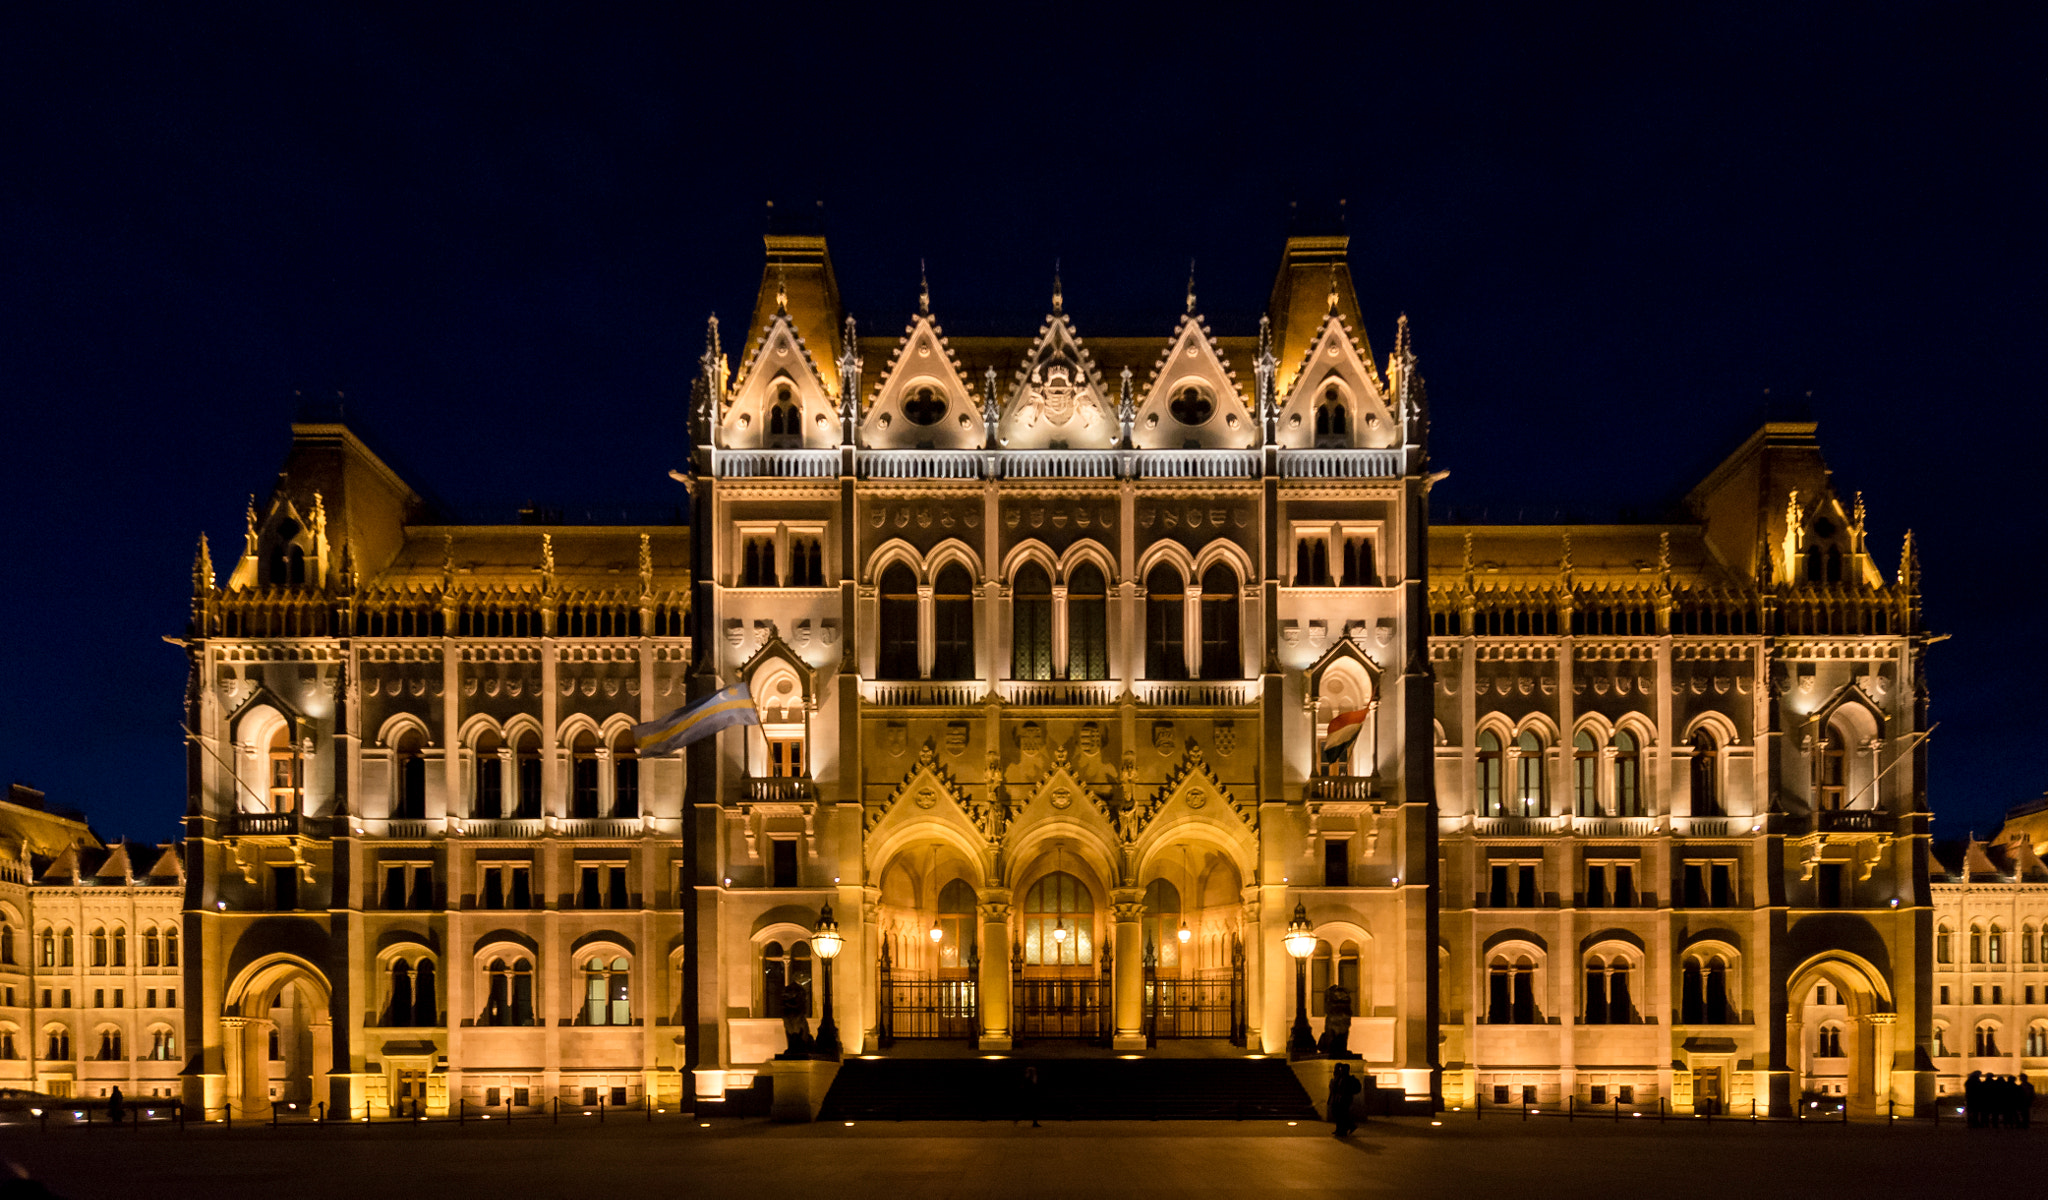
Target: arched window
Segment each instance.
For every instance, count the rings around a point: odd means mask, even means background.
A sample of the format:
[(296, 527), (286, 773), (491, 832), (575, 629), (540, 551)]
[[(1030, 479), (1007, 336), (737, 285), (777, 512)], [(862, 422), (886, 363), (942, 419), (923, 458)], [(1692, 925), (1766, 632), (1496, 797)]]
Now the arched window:
[(1848, 735), (1840, 726), (1830, 726), (1820, 746), (1819, 808), (1823, 811), (1837, 811), (1843, 807), (1846, 793)]
[(782, 1017), (792, 1010), (807, 1014), (812, 1011), (812, 954), (808, 941), (798, 941), (785, 953), (781, 943), (771, 941), (763, 946), (762, 961), (763, 1016)]
[(74, 944), (74, 938), (73, 931), (67, 928), (61, 931), (60, 938), (60, 966), (70, 967), (75, 965)]
[(177, 1056), (177, 1036), (174, 1030), (168, 1027), (157, 1027), (151, 1031), (151, 1045), (147, 1055), (148, 1059), (154, 1061), (174, 1061)]
[(573, 818), (597, 818), (600, 814), (599, 764), (596, 738), (592, 732), (586, 729), (576, 735), (571, 744), (571, 805), (569, 815)]
[(624, 1026), (632, 1024), (630, 998), (629, 965), (625, 957), (591, 957), (584, 965), (585, 989), (586, 997), (582, 1024)]
[(1996, 1024), (1987, 1022), (1976, 1027), (1975, 1056), (1980, 1057), (1998, 1057), (2000, 1053), (1997, 1044), (1997, 1036), (1998, 1028)]
[(1628, 959), (1617, 954), (1609, 956), (1590, 956), (1587, 961), (1585, 987), (1585, 1024), (1627, 1024), (1634, 1020), (1629, 978), (1632, 965)]
[(1330, 586), (1334, 581), (1331, 575), (1328, 537), (1322, 534), (1300, 536), (1296, 540), (1296, 564), (1293, 582), (1295, 586)]
[(502, 740), (495, 731), (486, 729), (477, 738), (472, 751), (474, 758), (474, 779), (471, 815), (479, 819), (497, 819), (504, 816), (504, 766), (501, 755)]
[(615, 738), (611, 750), (613, 782), (613, 797), (612, 814), (615, 818), (634, 819), (640, 816), (639, 779), (639, 765), (635, 743), (629, 731), (621, 731)]
[(1954, 962), (1953, 931), (1946, 924), (1937, 928), (1935, 943), (1935, 954), (1937, 963), (1948, 964)]
[(16, 961), (13, 930), (10, 926), (0, 922), (0, 965), (15, 965)]
[(933, 605), (934, 647), (931, 678), (942, 680), (967, 680), (975, 677), (974, 607), (974, 584), (967, 570), (956, 561), (941, 568), (934, 582)]
[[(1145, 888), (1142, 945), (1161, 971), (1178, 970), (1180, 963), (1178, 932), (1183, 916), (1181, 896), (1174, 884), (1166, 879), (1155, 879)], [(1312, 990), (1311, 999), (1320, 1006), (1320, 989), (1329, 982), (1325, 979)], [(1320, 944), (1325, 952), (1327, 944)]]
[(1718, 747), (1711, 733), (1701, 728), (1691, 739), (1690, 789), (1691, 814), (1695, 816), (1721, 816), (1720, 797), (1718, 787)]
[(883, 572), (879, 588), (878, 656), (877, 673), (880, 678), (890, 680), (913, 680), (920, 677), (918, 658), (919, 604), (917, 580), (907, 565), (897, 561)]
[(16, 1032), (12, 1027), (0, 1028), (0, 1059), (13, 1060), (20, 1057), (16, 1042)]
[(1542, 816), (1547, 814), (1545, 781), (1546, 777), (1543, 744), (1533, 731), (1525, 730), (1517, 737), (1517, 775), (1516, 816)]
[(2048, 1025), (2035, 1024), (2028, 1027), (2024, 1053), (2028, 1057), (2048, 1057)]
[(175, 928), (166, 928), (165, 933), (165, 953), (164, 966), (173, 967), (179, 966), (179, 931)]
[(943, 969), (966, 969), (975, 958), (977, 941), (976, 898), (973, 888), (963, 880), (957, 878), (948, 882), (939, 893), (937, 921), (941, 934), (937, 947), (939, 966)]
[(1638, 740), (1634, 734), (1626, 730), (1618, 730), (1613, 739), (1615, 750), (1615, 812), (1621, 816), (1642, 816), (1641, 757)]
[(1092, 563), (1082, 563), (1069, 576), (1067, 601), (1068, 617), (1068, 678), (1076, 680), (1103, 680), (1109, 678), (1107, 648), (1107, 587), (1102, 571)]
[(1969, 960), (1971, 964), (1980, 965), (1984, 963), (1984, 944), (1983, 932), (1980, 926), (1972, 925), (1969, 931)]
[(1185, 643), (1186, 604), (1183, 579), (1175, 568), (1162, 562), (1151, 570), (1146, 579), (1146, 678), (1156, 680), (1178, 680), (1187, 678)]
[(1348, 411), (1341, 389), (1333, 383), (1325, 387), (1315, 413), (1315, 433), (1317, 446), (1348, 446)]
[(1490, 730), (1480, 732), (1477, 742), (1476, 778), (1480, 815), (1489, 817), (1503, 815), (1502, 791), (1502, 745), (1497, 735)]
[(792, 388), (786, 383), (779, 383), (775, 386), (768, 422), (768, 433), (771, 438), (796, 438), (802, 435), (800, 411), (795, 403)]
[(2004, 963), (2004, 933), (2001, 926), (1993, 924), (1990, 929), (1987, 941), (1988, 957), (1988, 962), (1995, 965)]
[(1577, 814), (1581, 816), (1595, 816), (1600, 814), (1598, 790), (1598, 768), (1599, 752), (1595, 741), (1588, 732), (1581, 730), (1575, 735), (1573, 743), (1574, 785)]
[(502, 958), (493, 959), (486, 968), (486, 1000), (480, 1024), (498, 1026), (531, 1026), (534, 1022), (531, 961), (519, 956), (509, 964)]
[(1844, 1058), (1841, 1040), (1842, 1027), (1836, 1024), (1830, 1023), (1821, 1027), (1818, 1031), (1815, 1053), (1815, 1058)]
[(1063, 872), (1054, 872), (1039, 879), (1028, 891), (1024, 907), (1024, 962), (1030, 966), (1071, 966), (1092, 964), (1094, 926), (1092, 896), (1077, 877)]
[(2018, 937), (2019, 959), (2022, 964), (2033, 964), (2036, 960), (2034, 929), (2030, 926), (2023, 926)]
[(1830, 583), (1839, 583), (1843, 581), (1843, 556), (1839, 546), (1832, 545), (1828, 547), (1826, 562), (1826, 580)]
[(289, 813), (297, 811), (303, 783), (303, 762), (290, 742), (288, 729), (281, 724), (274, 732), (267, 750), (269, 777), (268, 795), (272, 813)]
[(440, 1024), (436, 976), (433, 961), (422, 960), (415, 966), (412, 1006), (412, 1019), (415, 1026), (432, 1027)]
[(417, 730), (408, 728), (400, 737), (395, 752), (397, 772), (397, 786), (392, 809), (392, 817), (399, 819), (422, 819), (425, 815), (426, 767), (422, 751), (422, 740)]
[(109, 965), (109, 951), (107, 934), (103, 928), (95, 928), (90, 933), (91, 949), (90, 965), (96, 967), (105, 967)]
[(127, 935), (124, 927), (117, 925), (111, 929), (109, 936), (111, 955), (111, 965), (116, 968), (123, 968), (127, 966)]
[(71, 1041), (68, 1029), (53, 1026), (46, 1030), (46, 1044), (44, 1057), (53, 1061), (69, 1061), (71, 1057)]
[(1346, 535), (1343, 541), (1343, 585), (1350, 587), (1372, 586), (1377, 579), (1374, 545), (1371, 537), (1360, 535)]
[(515, 751), (517, 796), (514, 816), (519, 819), (534, 820), (541, 816), (543, 795), (542, 766), (538, 734), (528, 729), (519, 735)]
[(1735, 1020), (1729, 1001), (1727, 964), (1719, 955), (1704, 957), (1690, 957), (1685, 960), (1682, 971), (1681, 1018), (1687, 1024), (1730, 1024)]
[(53, 967), (57, 965), (56, 958), (56, 939), (53, 931), (46, 927), (40, 935), (40, 965), (44, 967)]
[(1238, 582), (1235, 573), (1226, 565), (1217, 562), (1204, 573), (1201, 583), (1201, 678), (1214, 680), (1242, 678), (1244, 668), (1240, 647)]
[(1496, 955), (1490, 961), (1488, 971), (1488, 1024), (1533, 1024), (1537, 1022), (1537, 1013), (1534, 997), (1535, 963), (1527, 954), (1521, 954), (1511, 959), (1505, 955)]
[(390, 963), (387, 1007), (382, 1024), (387, 1027), (410, 1027), (414, 1025), (413, 1014), (413, 978), (410, 965), (402, 959), (395, 959)]
[(1019, 680), (1050, 680), (1053, 676), (1052, 662), (1053, 640), (1053, 606), (1051, 582), (1043, 568), (1035, 562), (1027, 562), (1016, 573), (1012, 585), (1013, 649), (1012, 678)]
[(1947, 1057), (1952, 1053), (1946, 1044), (1947, 1029), (1945, 1025), (1937, 1023), (1932, 1028), (1932, 1045), (1930, 1053), (1932, 1057)]

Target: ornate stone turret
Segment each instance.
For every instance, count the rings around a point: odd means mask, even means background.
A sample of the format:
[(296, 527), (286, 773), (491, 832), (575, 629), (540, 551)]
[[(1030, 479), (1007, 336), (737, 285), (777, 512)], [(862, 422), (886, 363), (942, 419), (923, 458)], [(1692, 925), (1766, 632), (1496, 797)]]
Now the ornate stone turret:
[(1276, 393), (1278, 361), (1274, 351), (1270, 315), (1262, 315), (1260, 319), (1257, 354), (1254, 366), (1255, 383), (1257, 394), (1258, 417), (1262, 424), (1264, 443), (1270, 446), (1276, 442), (1279, 409)]
[(844, 345), (836, 364), (840, 377), (841, 395), (842, 447), (854, 446), (860, 413), (859, 397), (863, 364), (858, 348), (856, 319), (849, 313), (844, 322)]

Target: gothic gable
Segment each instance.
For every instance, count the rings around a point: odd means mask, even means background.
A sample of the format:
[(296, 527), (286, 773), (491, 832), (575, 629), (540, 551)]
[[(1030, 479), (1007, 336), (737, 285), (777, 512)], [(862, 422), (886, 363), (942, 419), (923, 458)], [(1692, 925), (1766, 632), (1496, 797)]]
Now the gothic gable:
[(978, 400), (931, 313), (921, 311), (914, 316), (871, 397), (859, 428), (862, 446), (879, 449), (980, 449), (986, 441), (986, 422)]
[(1233, 814), (1246, 828), (1256, 828), (1256, 807), (1254, 803), (1237, 797), (1207, 763), (1201, 745), (1190, 738), (1181, 762), (1165, 783), (1149, 795), (1136, 800), (1126, 816), (1125, 831), (1127, 840), (1135, 841), (1159, 820), (1183, 817), (1214, 821), (1226, 812)]
[(1385, 448), (1399, 444), (1402, 435), (1375, 370), (1361, 355), (1358, 344), (1338, 313), (1331, 312), (1294, 375), (1292, 387), (1281, 403), (1277, 442), (1283, 447)]
[(1140, 449), (1243, 449), (1260, 445), (1262, 435), (1231, 369), (1217, 350), (1212, 335), (1197, 314), (1184, 315), (1166, 352), (1156, 365), (1135, 415), (1131, 440)]
[(718, 430), (718, 445), (733, 449), (776, 448), (829, 448), (839, 445), (836, 398), (828, 375), (820, 370), (788, 313), (779, 311), (770, 320), (746, 365), (721, 417)]
[(999, 439), (1006, 449), (1112, 449), (1121, 437), (1115, 403), (1092, 360), (1064, 313), (1055, 312), (1043, 327), (1017, 375), (999, 422)]
[(863, 829), (873, 843), (892, 826), (930, 818), (957, 824), (972, 830), (976, 841), (992, 842), (1000, 836), (1000, 820), (988, 802), (975, 800), (938, 760), (933, 744), (928, 740), (919, 749), (918, 759), (895, 790), (878, 805), (870, 803), (864, 815)]
[(1015, 808), (1016, 817), (1012, 825), (1027, 825), (1049, 820), (1073, 820), (1099, 827), (1106, 836), (1115, 836), (1115, 815), (1104, 786), (1090, 783), (1082, 779), (1066, 756), (1064, 746), (1055, 749), (1052, 765)]

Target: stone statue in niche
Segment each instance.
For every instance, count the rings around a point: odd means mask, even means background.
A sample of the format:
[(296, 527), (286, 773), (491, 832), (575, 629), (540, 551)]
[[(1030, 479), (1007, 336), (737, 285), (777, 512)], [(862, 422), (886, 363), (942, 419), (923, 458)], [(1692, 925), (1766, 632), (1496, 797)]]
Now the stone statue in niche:
[(1348, 1049), (1348, 1040), (1353, 1012), (1353, 999), (1351, 990), (1339, 984), (1332, 983), (1325, 991), (1325, 1029), (1318, 1042), (1318, 1053), (1325, 1058), (1355, 1059), (1361, 1057)]

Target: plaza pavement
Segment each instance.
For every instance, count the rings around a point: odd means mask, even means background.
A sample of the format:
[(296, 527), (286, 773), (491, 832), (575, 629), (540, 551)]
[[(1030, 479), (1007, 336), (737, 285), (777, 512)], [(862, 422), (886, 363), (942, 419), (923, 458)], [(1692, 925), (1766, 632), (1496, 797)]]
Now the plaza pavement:
[(1385, 1194), (1406, 1197), (1583, 1196), (1892, 1196), (1935, 1191), (2034, 1161), (2048, 1141), (2048, 1124), (2030, 1131), (1971, 1131), (1959, 1124), (1821, 1124), (1526, 1122), (1449, 1114), (1440, 1126), (1422, 1117), (1372, 1121), (1343, 1143), (1321, 1125), (1277, 1122), (1052, 1123), (1040, 1129), (1003, 1123), (877, 1122), (792, 1126), (738, 1120), (496, 1125), (402, 1125), (106, 1130), (0, 1129), (0, 1156), (69, 1200), (98, 1200), (235, 1195), (318, 1200), (400, 1195), (430, 1200), (620, 1196), (794, 1200), (1051, 1197), (1325, 1197)]

